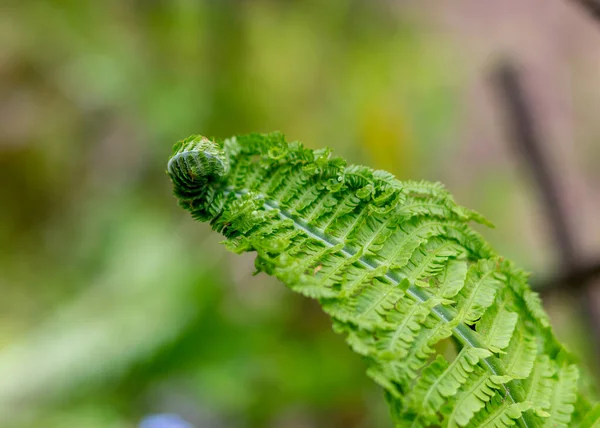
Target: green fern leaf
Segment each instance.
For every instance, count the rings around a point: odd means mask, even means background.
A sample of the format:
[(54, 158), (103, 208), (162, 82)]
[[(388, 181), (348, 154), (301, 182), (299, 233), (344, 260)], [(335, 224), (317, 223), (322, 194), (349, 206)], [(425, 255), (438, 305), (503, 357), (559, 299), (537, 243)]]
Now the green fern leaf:
[(479, 411), (503, 388), (505, 384), (511, 380), (511, 376), (500, 376), (492, 375), (488, 372), (478, 368), (478, 370), (472, 374), (469, 380), (453, 400), (449, 400), (446, 406), (446, 413), (448, 413), (448, 427), (467, 426), (475, 414)]
[(508, 346), (518, 320), (518, 314), (507, 309), (508, 299), (497, 299), (497, 305), (491, 306), (483, 315), (477, 325), (477, 331), (485, 337), (484, 343), (487, 348), (496, 353), (502, 352)]
[[(310, 151), (297, 142), (288, 143), (280, 133), (239, 136), (216, 143), (197, 135), (177, 143), (167, 166), (179, 203), (196, 219), (210, 223), (211, 227), (224, 235), (227, 248), (236, 253), (256, 252), (256, 270), (276, 277), (293, 290), (317, 300), (332, 318), (334, 330), (344, 336), (352, 349), (364, 357), (368, 374), (383, 388), (397, 427), (473, 427), (484, 426), (559, 427), (597, 424), (598, 412), (590, 407), (577, 391), (578, 369), (561, 345), (556, 341), (538, 295), (529, 289), (526, 274), (501, 257), (470, 227), (472, 221), (490, 225), (482, 216), (458, 205), (440, 183), (398, 181), (389, 173), (360, 166), (349, 166), (340, 158), (332, 157), (329, 149)], [(449, 339), (455, 343), (457, 354), (441, 353)]]
[(524, 412), (527, 412), (531, 407), (531, 403), (525, 402), (512, 402), (505, 397), (495, 396), (493, 400), (473, 418), (470, 424), (475, 427), (503, 428), (516, 425), (518, 420), (523, 417)]
[(550, 399), (548, 412), (549, 416), (545, 421), (544, 427), (568, 427), (571, 421), (575, 403), (577, 399), (577, 383), (579, 372), (576, 366), (568, 363), (563, 355), (558, 356), (559, 367), (556, 374), (556, 378), (551, 387), (552, 389), (549, 399)]
[(491, 352), (481, 348), (463, 348), (459, 354), (452, 363), (448, 363), (442, 356), (438, 355), (437, 359), (423, 370), (422, 374), (418, 380), (414, 390), (410, 397), (411, 401), (407, 404), (415, 414), (425, 416), (433, 419), (442, 406), (447, 402), (449, 397), (454, 397), (458, 391), (466, 382), (470, 376), (478, 367), (478, 363), (480, 359), (491, 357)]

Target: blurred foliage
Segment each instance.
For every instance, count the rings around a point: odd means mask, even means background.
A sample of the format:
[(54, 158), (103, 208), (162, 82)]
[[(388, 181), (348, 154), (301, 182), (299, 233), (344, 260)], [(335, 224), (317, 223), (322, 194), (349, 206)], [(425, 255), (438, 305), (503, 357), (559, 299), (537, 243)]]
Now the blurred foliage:
[(438, 179), (437, 171), (447, 162), (445, 145), (453, 136), (455, 87), (461, 71), (445, 57), (443, 42), (425, 37), (415, 18), (401, 13), (391, 2), (349, 1), (119, 0), (5, 0), (0, 8), (0, 291), (0, 427), (132, 427), (150, 413), (176, 413), (200, 427), (383, 427), (390, 423), (380, 390), (364, 376), (363, 364), (334, 333), (315, 303), (293, 295), (281, 285), (262, 276), (252, 278), (252, 259), (227, 256), (207, 227), (193, 222), (176, 204), (164, 169), (173, 142), (192, 133), (223, 137), (237, 133), (278, 130), (313, 147), (329, 146), (352, 161), (387, 169), (402, 177)]

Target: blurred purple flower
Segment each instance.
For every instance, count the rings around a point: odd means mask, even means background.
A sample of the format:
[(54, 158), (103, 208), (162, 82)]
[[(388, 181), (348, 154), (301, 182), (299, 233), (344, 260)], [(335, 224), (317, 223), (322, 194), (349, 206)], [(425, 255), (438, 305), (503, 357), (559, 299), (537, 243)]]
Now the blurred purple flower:
[(145, 418), (140, 422), (139, 428), (194, 428), (194, 426), (181, 418), (177, 415), (173, 414), (159, 414), (155, 415), (152, 415)]

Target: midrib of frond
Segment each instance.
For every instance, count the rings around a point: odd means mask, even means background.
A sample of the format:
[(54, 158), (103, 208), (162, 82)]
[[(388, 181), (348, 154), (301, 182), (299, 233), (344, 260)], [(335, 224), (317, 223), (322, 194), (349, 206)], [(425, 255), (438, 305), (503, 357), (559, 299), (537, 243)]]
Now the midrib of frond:
[[(258, 195), (263, 199), (263, 205), (266, 210), (276, 210), (281, 220), (291, 220), (295, 228), (306, 234), (310, 238), (320, 241), (329, 248), (339, 247), (339, 252), (347, 259), (353, 258), (365, 268), (372, 271), (382, 266), (376, 261), (371, 259), (367, 259), (363, 256), (356, 258), (357, 251), (351, 249), (317, 229), (311, 226), (301, 219), (279, 206), (277, 202), (262, 195)], [(452, 328), (454, 336), (465, 346), (473, 348), (486, 348), (484, 343), (479, 339), (471, 328), (461, 321), (456, 327)], [(513, 380), (502, 386), (508, 398), (514, 403), (524, 402), (524, 398), (521, 394), (520, 384), (519, 380)], [(431, 312), (442, 322), (449, 323), (453, 321), (454, 315), (450, 309), (441, 305), (432, 307)], [(494, 375), (503, 376), (507, 374), (499, 362), (490, 357), (481, 360), (484, 364)], [(420, 289), (414, 285), (410, 285), (405, 291), (418, 302), (424, 303), (430, 299), (426, 291)], [(399, 285), (404, 278), (397, 273), (389, 270), (383, 275), (395, 285)], [(246, 190), (238, 190), (228, 186), (224, 191), (226, 195), (232, 193), (239, 199), (249, 192)], [(526, 427), (534, 426), (527, 413), (520, 415), (519, 421)], [(453, 227), (450, 223), (444, 227)]]

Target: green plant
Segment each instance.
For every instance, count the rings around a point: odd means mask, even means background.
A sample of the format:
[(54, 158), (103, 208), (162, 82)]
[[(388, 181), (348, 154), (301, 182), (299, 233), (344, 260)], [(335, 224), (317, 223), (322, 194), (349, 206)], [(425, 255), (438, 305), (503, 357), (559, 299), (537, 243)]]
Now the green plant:
[(501, 257), (467, 224), (471, 221), (487, 224), (479, 214), (457, 205), (441, 185), (425, 182), (400, 182), (389, 173), (360, 166), (349, 166), (340, 158), (332, 157), (328, 149), (312, 151), (295, 142), (287, 143), (280, 133), (240, 136), (216, 143), (195, 135), (176, 144), (167, 168), (180, 205), (226, 237), (225, 246), (236, 253), (256, 251), (256, 270), (275, 276), (293, 290), (317, 300), (332, 318), (335, 331), (345, 334), (348, 344), (367, 361), (367, 373), (384, 388), (396, 426), (419, 427), (435, 426), (546, 427), (593, 426), (599, 413), (578, 390), (579, 371), (572, 358), (556, 340), (537, 294), (529, 289), (526, 274)]

